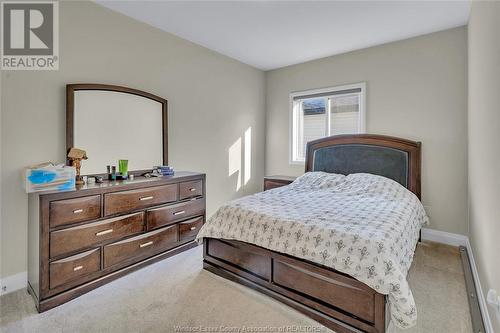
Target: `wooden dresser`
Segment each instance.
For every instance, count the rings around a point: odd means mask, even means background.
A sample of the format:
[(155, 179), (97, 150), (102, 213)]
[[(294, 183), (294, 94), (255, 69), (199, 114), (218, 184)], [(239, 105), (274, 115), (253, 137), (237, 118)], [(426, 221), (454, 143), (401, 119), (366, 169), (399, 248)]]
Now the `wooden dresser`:
[(101, 184), (86, 185), (74, 191), (60, 192), (33, 193), (29, 195), (28, 260), (28, 290), (34, 298), (39, 312), (47, 310), (70, 300), (108, 282), (143, 266), (179, 253), (197, 245), (193, 240), (205, 220), (205, 174), (178, 171), (174, 177), (150, 178), (138, 177), (132, 181), (106, 181)]

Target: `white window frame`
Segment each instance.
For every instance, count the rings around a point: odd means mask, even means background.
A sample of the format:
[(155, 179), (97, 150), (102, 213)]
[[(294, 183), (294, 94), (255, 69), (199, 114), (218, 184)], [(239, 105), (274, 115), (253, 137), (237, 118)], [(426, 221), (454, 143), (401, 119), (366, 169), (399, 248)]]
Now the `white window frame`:
[[(353, 84), (324, 88), (293, 92), (289, 95), (289, 165), (304, 165), (306, 160), (294, 160), (294, 144), (298, 139), (294, 136), (297, 118), (294, 112), (294, 98), (297, 97), (317, 94), (334, 93), (340, 91), (354, 89), (361, 89), (359, 105), (359, 115), (358, 134), (366, 132), (366, 82), (362, 82)], [(328, 104), (327, 107), (327, 117), (330, 117), (330, 109)], [(325, 126), (329, 127), (329, 120)], [(329, 133), (329, 129), (327, 129), (327, 133)]]

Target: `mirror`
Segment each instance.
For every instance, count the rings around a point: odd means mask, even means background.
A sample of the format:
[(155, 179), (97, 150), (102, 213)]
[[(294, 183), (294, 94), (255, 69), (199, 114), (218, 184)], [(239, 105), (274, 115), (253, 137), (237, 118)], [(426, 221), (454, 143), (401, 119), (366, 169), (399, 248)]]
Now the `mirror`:
[(123, 159), (128, 160), (128, 167), (129, 173), (150, 171), (154, 166), (167, 165), (168, 161), (167, 154), (168, 141), (167, 134), (167, 101), (157, 96), (141, 91), (125, 87), (96, 84), (69, 84), (67, 88), (67, 131), (66, 146), (67, 150), (73, 147), (84, 149), (87, 153), (88, 159), (82, 162), (81, 175), (106, 174), (106, 165), (113, 165), (118, 167), (118, 160)]

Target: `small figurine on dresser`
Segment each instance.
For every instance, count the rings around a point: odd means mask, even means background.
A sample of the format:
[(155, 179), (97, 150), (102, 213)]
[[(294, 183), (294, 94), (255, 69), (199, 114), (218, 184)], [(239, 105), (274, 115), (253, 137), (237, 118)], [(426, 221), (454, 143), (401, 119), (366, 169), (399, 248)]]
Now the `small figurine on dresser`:
[(86, 151), (76, 148), (71, 148), (69, 151), (67, 156), (72, 166), (74, 166), (76, 170), (75, 184), (78, 185), (82, 185), (85, 183), (80, 173), (81, 163), (82, 160), (87, 160), (88, 158), (86, 154)]

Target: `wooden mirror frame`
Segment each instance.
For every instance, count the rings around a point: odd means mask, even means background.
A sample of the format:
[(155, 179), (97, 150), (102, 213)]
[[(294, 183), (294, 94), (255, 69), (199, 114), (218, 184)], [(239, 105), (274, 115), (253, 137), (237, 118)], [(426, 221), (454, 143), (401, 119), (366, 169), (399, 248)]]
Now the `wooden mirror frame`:
[[(108, 91), (126, 93), (135, 95), (153, 100), (162, 104), (162, 144), (163, 150), (162, 154), (163, 158), (163, 165), (168, 165), (168, 103), (166, 99), (160, 97), (147, 92), (123, 86), (102, 84), (88, 83), (82, 83), (78, 84), (67, 84), (66, 87), (66, 155), (73, 146), (74, 140), (74, 92), (82, 90), (91, 90)], [(139, 174), (152, 170), (130, 170), (130, 174)]]

